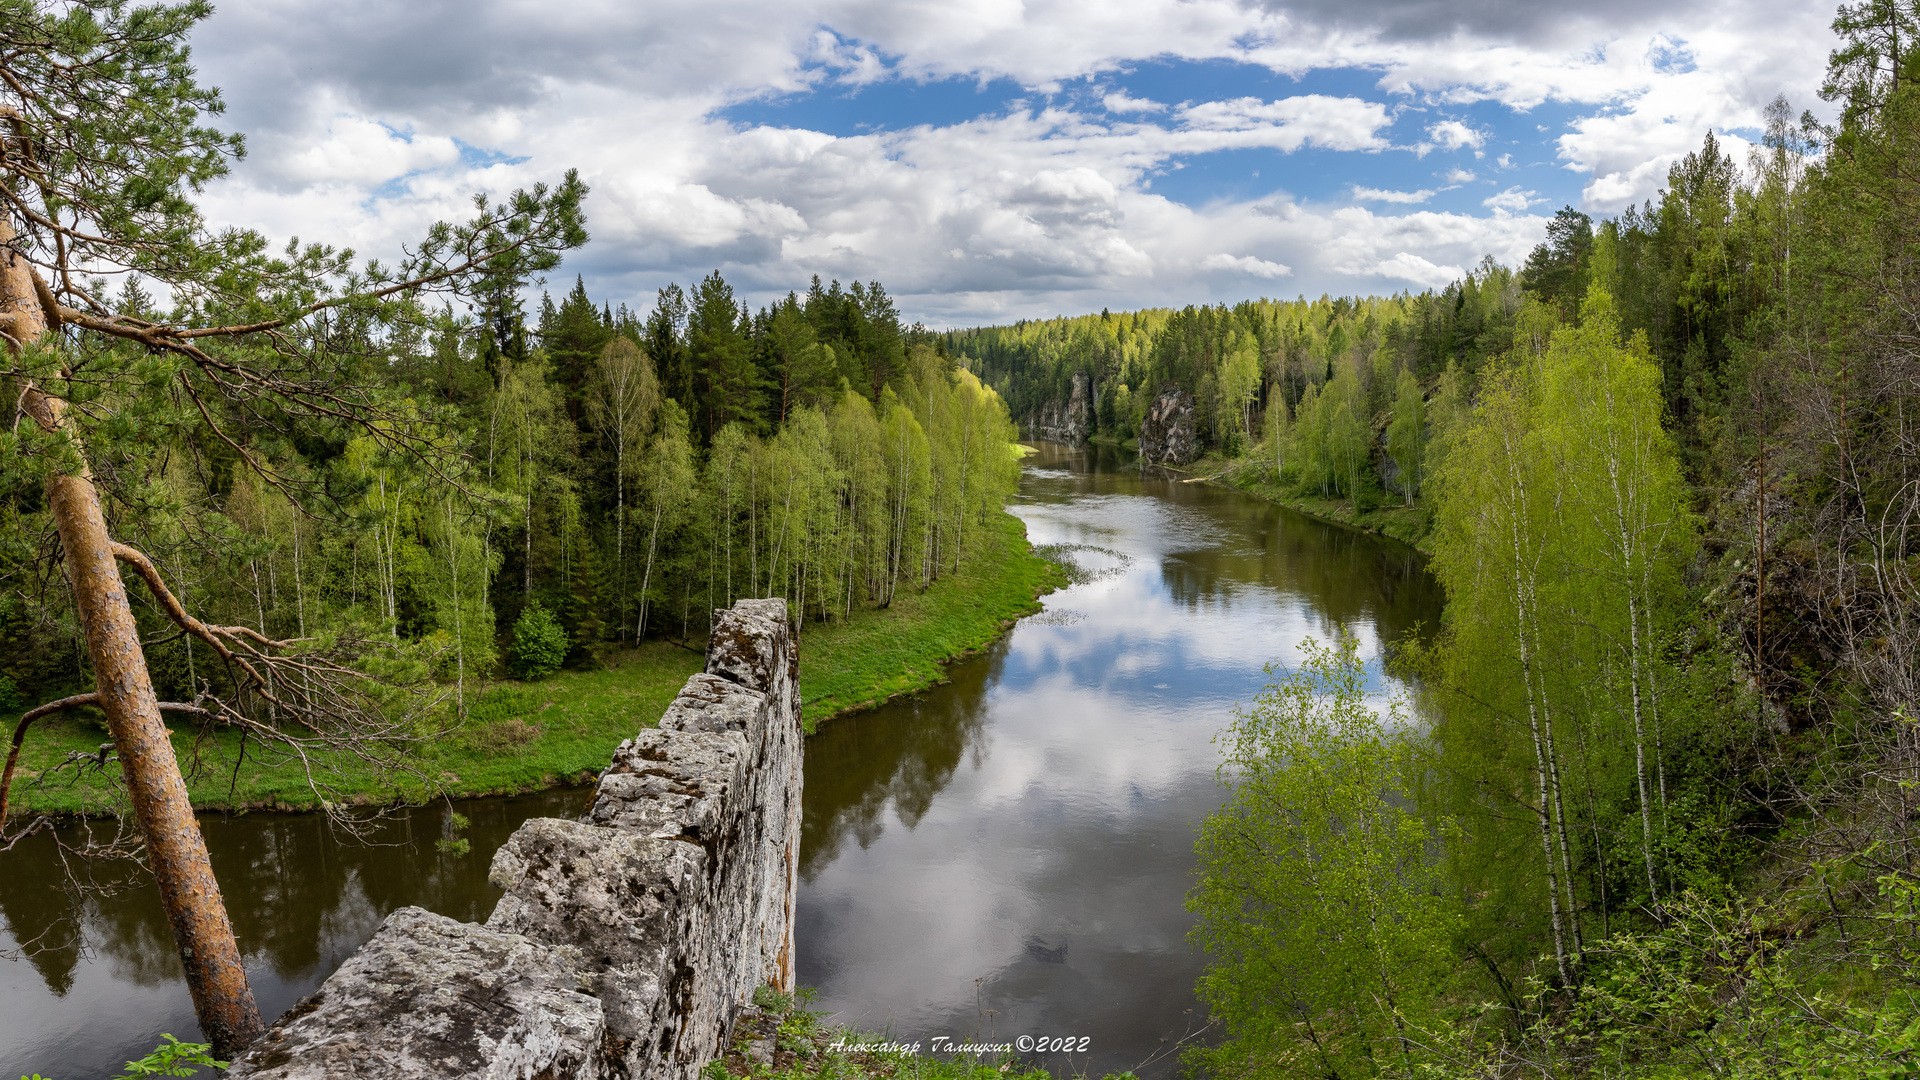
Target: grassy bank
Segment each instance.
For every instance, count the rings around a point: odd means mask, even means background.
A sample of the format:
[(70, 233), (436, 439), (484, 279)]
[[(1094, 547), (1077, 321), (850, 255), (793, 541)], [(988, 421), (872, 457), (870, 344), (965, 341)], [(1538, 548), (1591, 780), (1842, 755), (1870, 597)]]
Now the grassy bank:
[(1017, 618), (1038, 610), (1037, 597), (1065, 584), (1064, 569), (1032, 551), (1020, 520), (1005, 514), (994, 524), (987, 549), (922, 594), (904, 590), (889, 609), (865, 611), (840, 624), (806, 626), (801, 635), (801, 684), (804, 697), (803, 715), (810, 726), (837, 716), (870, 708), (902, 695), (922, 690), (944, 680), (944, 664), (978, 651), (997, 639)]
[(1332, 499), (1299, 492), (1276, 479), (1269, 459), (1240, 458), (1230, 459), (1208, 456), (1175, 471), (1185, 472), (1319, 519), (1394, 539), (1424, 551), (1431, 528), (1431, 515), (1424, 503), (1408, 507), (1400, 497), (1376, 490), (1363, 490), (1358, 500)]
[[(665, 642), (650, 642), (639, 648), (612, 653), (596, 671), (566, 671), (538, 683), (503, 682), (468, 691), (468, 721), (458, 730), (384, 766), (339, 754), (321, 762), (330, 796), (342, 802), (380, 804), (447, 795), (456, 797), (520, 793), (588, 779), (604, 766), (617, 744), (641, 728), (654, 726), (685, 680), (704, 665), (700, 653)], [(1021, 615), (1037, 609), (1037, 595), (1063, 584), (1062, 568), (1032, 552), (1019, 519), (1001, 514), (983, 546), (960, 569), (921, 593), (906, 588), (887, 610), (861, 610), (841, 624), (809, 624), (801, 634), (801, 687), (807, 724), (873, 706), (941, 681), (946, 663), (987, 646)], [(12, 795), (13, 812), (93, 813), (111, 809), (118, 767), (93, 763), (108, 738), (98, 715), (88, 710), (47, 717), (34, 725), (25, 743)], [(239, 734), (225, 728), (204, 737), (176, 733), (175, 744), (195, 805), (207, 809), (314, 809), (320, 804), (300, 764), (249, 739), (243, 748)]]

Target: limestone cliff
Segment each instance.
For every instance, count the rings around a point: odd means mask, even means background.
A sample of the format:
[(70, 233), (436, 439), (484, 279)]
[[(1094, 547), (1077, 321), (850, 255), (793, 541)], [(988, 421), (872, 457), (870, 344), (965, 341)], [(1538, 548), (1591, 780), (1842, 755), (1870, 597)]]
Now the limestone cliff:
[(736, 1013), (760, 985), (792, 988), (792, 930), (797, 886), (802, 750), (796, 659), (783, 600), (748, 600), (717, 614), (705, 672), (692, 677), (654, 730), (644, 730), (618, 748), (587, 811), (580, 820), (536, 819), (525, 823), (496, 854), (489, 876), (506, 892), (484, 927), (460, 923), (413, 907), (395, 911), (366, 945), (237, 1061), (227, 1075), (250, 1080), (377, 1076), (394, 1080), (659, 1078), (690, 1080), (725, 1047)]
[(1094, 430), (1096, 400), (1091, 375), (1076, 373), (1070, 377), (1070, 393), (1065, 403), (1056, 401), (1042, 408), (1023, 425), (1027, 437), (1077, 445), (1086, 442)]
[(1201, 451), (1198, 437), (1194, 398), (1185, 390), (1176, 387), (1162, 391), (1150, 405), (1143, 419), (1138, 437), (1140, 458), (1143, 463), (1181, 465), (1197, 459)]

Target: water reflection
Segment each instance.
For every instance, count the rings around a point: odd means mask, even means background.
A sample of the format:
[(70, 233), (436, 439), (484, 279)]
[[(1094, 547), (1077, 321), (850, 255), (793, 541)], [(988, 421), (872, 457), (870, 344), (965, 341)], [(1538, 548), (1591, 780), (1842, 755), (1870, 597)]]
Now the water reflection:
[[(444, 803), (378, 821), (361, 840), (342, 837), (316, 816), (262, 814), (201, 819), (261, 1010), (270, 1018), (284, 1012), (340, 965), (394, 908), (413, 903), (464, 921), (485, 918), (499, 894), (485, 879), (491, 853), (527, 817), (578, 814), (586, 797), (582, 792), (564, 791), (513, 799), (462, 801), (452, 807), (472, 823), (458, 835)], [(161, 1030), (189, 1039), (199, 1035), (168, 928), (151, 881), (124, 863), (93, 864), (62, 859), (54, 834), (39, 834), (5, 855), (6, 881), (0, 889), (0, 951), (21, 960), (0, 965), (0, 1077), (38, 1072), (62, 1080), (80, 1080), (115, 1075), (121, 1063), (151, 1051)], [(472, 851), (464, 857), (439, 850), (436, 841), (457, 835), (468, 837)]]
[(984, 721), (978, 690), (1005, 651), (1003, 643), (990, 649), (987, 660), (955, 667), (953, 679), (970, 684), (976, 692), (943, 694), (896, 703), (890, 710), (897, 720), (887, 724), (832, 723), (809, 740), (806, 750), (806, 795), (803, 802), (801, 869), (803, 877), (836, 860), (848, 840), (865, 849), (884, 832), (883, 815), (891, 815), (910, 830), (923, 818), (978, 740)]
[(912, 701), (835, 723), (809, 743), (799, 933), (800, 977), (842, 1021), (905, 1039), (1090, 1036), (1091, 1054), (1042, 1063), (1094, 1073), (1131, 1067), (1154, 1077), (1178, 1073), (1170, 1046), (1199, 1026), (1192, 988), (1203, 963), (1186, 942), (1193, 839), (1198, 821), (1220, 803), (1213, 735), (1262, 684), (1268, 659), (1295, 660), (1300, 639), (1345, 630), (1358, 638), (1379, 692), (1391, 690), (1377, 663), (1381, 646), (1436, 618), (1440, 598), (1413, 552), (1208, 486), (1133, 469), (1113, 457), (1049, 446), (1029, 462), (1017, 507), (1034, 542), (1090, 546), (1079, 556), (1108, 572), (1049, 597), (1045, 614), (1025, 621), (988, 655), (952, 669), (952, 682)]
[[(1195, 825), (1220, 802), (1213, 735), (1262, 684), (1268, 659), (1295, 660), (1301, 638), (1353, 632), (1367, 657), (1438, 614), (1440, 599), (1413, 552), (1208, 486), (1135, 470), (1115, 458), (1049, 447), (1028, 463), (1017, 511), (1035, 542), (1087, 545), (1076, 557), (1102, 574), (1050, 597), (1045, 610), (930, 693), (832, 724), (807, 744), (798, 954), (801, 978), (842, 1021), (907, 1037), (1090, 1036), (1093, 1053), (1055, 1064), (1090, 1072), (1139, 1067), (1146, 1076), (1173, 1076), (1177, 1059), (1163, 1050), (1198, 1026), (1192, 988), (1202, 962), (1185, 941)], [(414, 903), (464, 921), (482, 919), (498, 898), (484, 876), (492, 852), (526, 817), (577, 815), (586, 795), (566, 792), (456, 805), (469, 819), (470, 855), (446, 855), (434, 843), (454, 834), (444, 805), (382, 821), (366, 842), (343, 842), (312, 816), (256, 815), (203, 821), (263, 1013), (275, 1017), (316, 986), (398, 906)], [(26, 958), (0, 965), (0, 1077), (39, 1071), (62, 1080), (90, 1080), (149, 1050), (162, 1030), (190, 1039), (198, 1033), (157, 898), (137, 874), (117, 890), (72, 891), (52, 837), (43, 835), (0, 858), (0, 950)], [(78, 867), (105, 886), (119, 870)], [(1376, 690), (1392, 688), (1374, 663)]]

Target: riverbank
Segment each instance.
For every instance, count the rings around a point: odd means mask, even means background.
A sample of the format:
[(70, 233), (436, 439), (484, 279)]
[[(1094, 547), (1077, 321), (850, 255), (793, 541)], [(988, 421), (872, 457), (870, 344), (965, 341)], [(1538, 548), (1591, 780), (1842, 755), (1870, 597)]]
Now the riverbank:
[(1033, 550), (1021, 520), (1005, 513), (990, 527), (988, 547), (924, 592), (902, 592), (889, 609), (864, 611), (843, 622), (803, 628), (800, 638), (803, 717), (810, 731), (828, 719), (866, 710), (945, 681), (945, 666), (977, 653), (1000, 638), (1021, 617), (1040, 610), (1039, 597), (1067, 584), (1066, 569)]
[[(688, 678), (703, 667), (702, 653), (665, 641), (608, 654), (598, 670), (566, 671), (537, 683), (501, 682), (469, 693), (468, 720), (456, 732), (380, 764), (340, 754), (322, 762), (328, 799), (354, 805), (379, 805), (435, 798), (510, 795), (592, 780), (616, 746), (639, 729), (653, 726)], [(1039, 609), (1038, 597), (1065, 583), (1064, 570), (1032, 550), (1020, 519), (1002, 513), (986, 532), (987, 542), (959, 568), (920, 593), (905, 589), (889, 609), (857, 611), (841, 624), (810, 624), (801, 630), (803, 715), (809, 730), (826, 719), (867, 709), (943, 681), (946, 665), (987, 647), (1020, 617)], [(208, 810), (314, 810), (322, 805), (299, 762), (228, 729), (200, 738), (182, 731), (174, 741), (195, 807)], [(108, 738), (97, 716), (66, 713), (37, 722), (27, 739), (12, 797), (13, 813), (101, 813), (116, 809), (117, 773), (87, 762)]]
[[(1198, 480), (1232, 488), (1264, 501), (1280, 505), (1312, 518), (1393, 539), (1430, 554), (1427, 542), (1431, 532), (1431, 513), (1423, 503), (1408, 507), (1398, 497), (1375, 490), (1362, 493), (1358, 506), (1351, 500), (1324, 498), (1300, 493), (1277, 480), (1265, 456), (1233, 458), (1209, 455), (1183, 466), (1157, 466)], [(1095, 434), (1088, 439), (1088, 443), (1137, 454), (1138, 440), (1117, 438), (1109, 434)]]
[(1170, 471), (1185, 473), (1203, 481), (1233, 488), (1261, 500), (1289, 508), (1306, 516), (1396, 540), (1430, 554), (1431, 513), (1423, 503), (1408, 507), (1398, 497), (1375, 492), (1362, 492), (1360, 500), (1332, 499), (1302, 494), (1276, 480), (1269, 458), (1245, 458), (1229, 459), (1209, 456)]

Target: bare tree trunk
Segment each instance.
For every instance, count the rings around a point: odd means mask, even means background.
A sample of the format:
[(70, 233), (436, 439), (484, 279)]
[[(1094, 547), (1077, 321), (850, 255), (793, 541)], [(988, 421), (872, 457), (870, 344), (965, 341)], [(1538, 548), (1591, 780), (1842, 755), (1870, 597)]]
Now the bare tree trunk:
[(1515, 447), (1507, 445), (1511, 501), (1508, 508), (1518, 657), (1527, 705), (1527, 719), (1534, 755), (1539, 804), (1536, 811), (1547, 875), (1549, 910), (1557, 970), (1563, 987), (1571, 987), (1573, 974), (1568, 957), (1568, 936), (1565, 921), (1573, 915), (1571, 909), (1562, 914), (1560, 865), (1555, 858), (1554, 841), (1556, 829), (1557, 778), (1552, 759), (1550, 716), (1542, 717), (1541, 702), (1536, 694), (1530, 628), (1534, 615), (1520, 519), (1526, 512), (1527, 501), (1524, 481), (1513, 464)]
[(661, 504), (656, 496), (654, 516), (650, 535), (639, 607), (639, 614), (636, 626), (636, 646), (643, 639), (647, 620), (651, 572), (656, 549), (658, 531), (661, 515)]
[(615, 469), (616, 491), (616, 618), (624, 623), (626, 593), (626, 580), (624, 574), (624, 540), (625, 506), (624, 493), (625, 425), (623, 417), (616, 425), (616, 465)]

